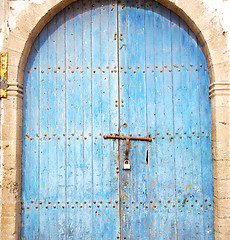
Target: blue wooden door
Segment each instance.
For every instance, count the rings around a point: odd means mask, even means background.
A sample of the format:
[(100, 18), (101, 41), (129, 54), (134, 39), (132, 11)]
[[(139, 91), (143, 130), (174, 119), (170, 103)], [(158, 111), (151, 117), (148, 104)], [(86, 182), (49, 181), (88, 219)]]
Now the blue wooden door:
[[(25, 69), (24, 80), (23, 133), (22, 179), (22, 212), (21, 239), (188, 239), (214, 239), (213, 228), (213, 205), (210, 101), (208, 95), (209, 79), (206, 62), (201, 46), (187, 25), (175, 14), (154, 1), (111, 1), (75, 2), (59, 13), (46, 25), (33, 44)], [(126, 142), (122, 140), (103, 139), (103, 135), (114, 135), (152, 138), (151, 142), (131, 140), (129, 152), (130, 170), (123, 170), (126, 152)]]
[[(192, 32), (182, 19), (164, 7), (155, 2), (130, 0), (128, 4), (122, 3), (118, 8), (119, 20), (119, 32), (120, 102), (120, 134), (154, 138), (151, 142), (131, 141), (130, 157), (131, 171), (122, 171), (120, 175), (121, 203), (121, 239), (213, 239), (213, 204), (212, 171), (210, 104), (208, 91), (209, 79), (206, 62), (201, 46)], [(121, 168), (124, 159), (125, 145), (124, 142), (120, 150)]]

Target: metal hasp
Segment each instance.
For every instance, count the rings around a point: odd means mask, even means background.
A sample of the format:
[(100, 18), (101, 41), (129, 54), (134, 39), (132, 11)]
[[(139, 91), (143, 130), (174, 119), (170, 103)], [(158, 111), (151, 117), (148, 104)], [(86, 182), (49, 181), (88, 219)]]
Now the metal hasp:
[(6, 97), (7, 81), (7, 53), (0, 53), (0, 98), (4, 98)]
[(130, 144), (130, 140), (144, 141), (148, 141), (151, 142), (152, 140), (152, 138), (148, 138), (134, 137), (123, 136), (113, 135), (103, 135), (104, 139), (111, 139), (126, 140), (126, 151), (124, 163), (124, 167), (123, 170), (130, 170), (131, 168), (129, 157), (129, 150)]

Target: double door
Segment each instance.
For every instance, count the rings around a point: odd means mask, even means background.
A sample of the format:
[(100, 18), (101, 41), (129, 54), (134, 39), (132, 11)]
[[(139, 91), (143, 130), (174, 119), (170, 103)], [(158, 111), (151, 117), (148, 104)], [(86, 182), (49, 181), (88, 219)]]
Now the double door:
[[(209, 79), (206, 61), (200, 44), (187, 25), (175, 14), (154, 1), (92, 1), (88, 3), (79, 0), (60, 12), (46, 25), (33, 44), (25, 69), (24, 80), (22, 183), (22, 216), (21, 239), (213, 239), (213, 206), (210, 101), (208, 97), (208, 89)], [(149, 138), (152, 141), (131, 140), (127, 144), (126, 137)], [(105, 138), (104, 136), (123, 136), (125, 140)], [(127, 159), (129, 166), (124, 165)]]

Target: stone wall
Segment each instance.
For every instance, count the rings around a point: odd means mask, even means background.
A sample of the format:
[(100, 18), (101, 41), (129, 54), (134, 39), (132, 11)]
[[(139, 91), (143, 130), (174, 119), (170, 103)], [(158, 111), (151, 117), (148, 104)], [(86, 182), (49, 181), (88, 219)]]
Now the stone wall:
[[(20, 192), (22, 140), (22, 108), (23, 86), (23, 72), (32, 43), (43, 27), (56, 14), (74, 0), (35, 0), (17, 1), (1, 0), (0, 19), (0, 51), (4, 52), (8, 52), (8, 82), (9, 86), (6, 98), (0, 100), (1, 113), (0, 140), (0, 158), (1, 162), (0, 175), (0, 239), (19, 239), (20, 233)], [(172, 10), (185, 20), (197, 36), (203, 47), (207, 61), (211, 80), (210, 91), (212, 114), (213, 173), (215, 214), (215, 239), (230, 239), (230, 39), (229, 35), (230, 29), (230, 1), (226, 0), (157, 0), (162, 4)]]

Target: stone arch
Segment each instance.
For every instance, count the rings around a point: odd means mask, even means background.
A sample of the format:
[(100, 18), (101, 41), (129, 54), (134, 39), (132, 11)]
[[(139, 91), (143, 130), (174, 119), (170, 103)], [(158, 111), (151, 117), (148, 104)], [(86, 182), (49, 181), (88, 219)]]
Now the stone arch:
[[(230, 114), (226, 114), (230, 112), (230, 82), (229, 84), (230, 71), (225, 70), (230, 68), (230, 55), (228, 49), (228, 37), (222, 25), (215, 9), (211, 9), (204, 0), (158, 0), (158, 2), (171, 10), (181, 17), (188, 25), (196, 35), (202, 46), (206, 57), (211, 81), (210, 90), (210, 96), (212, 100), (212, 127), (214, 174), (215, 225), (215, 233), (216, 239), (229, 239), (230, 233), (230, 151)], [(20, 183), (21, 148), (21, 135), (23, 84), (23, 73), (24, 69), (30, 49), (35, 39), (45, 25), (60, 11), (75, 0), (46, 0), (41, 3), (29, 2), (23, 10), (15, 18), (15, 24), (14, 28), (10, 29), (4, 44), (9, 55), (8, 64), (8, 78), (9, 86), (7, 94), (8, 98), (3, 100), (3, 106), (2, 104), (4, 118), (2, 124), (2, 142), (6, 143), (10, 142), (11, 146), (6, 148), (2, 151), (4, 167), (2, 171), (2, 186), (12, 183), (17, 183), (11, 189), (1, 190), (1, 198), (2, 202), (1, 213), (1, 227), (0, 231), (2, 236), (1, 239), (19, 239), (20, 233)], [(9, 216), (9, 211), (4, 210), (11, 206), (8, 204), (9, 198), (12, 203), (13, 209)], [(10, 156), (12, 175), (8, 168), (5, 169), (6, 162), (9, 161)], [(11, 217), (10, 221), (3, 221), (4, 217)], [(15, 127), (10, 127), (9, 121)], [(18, 190), (11, 191), (14, 187)], [(226, 169), (226, 173), (222, 174)]]
[[(176, 0), (157, 0), (157, 1), (177, 14), (186, 22), (198, 38), (203, 48), (209, 69), (211, 82), (220, 81), (215, 77), (222, 70), (220, 65), (228, 60), (229, 60), (229, 54), (225, 51), (227, 48), (228, 39), (218, 16), (216, 12), (206, 6), (203, 0), (186, 0), (182, 1)], [(33, 2), (29, 2), (26, 8), (22, 10), (16, 18), (15, 28), (11, 29), (8, 38), (9, 66), (14, 67), (18, 67), (18, 72), (14, 72), (14, 76), (19, 83), (22, 83), (23, 73), (22, 73), (31, 47), (36, 37), (44, 26), (60, 11), (65, 7), (76, 0), (61, 1), (59, 0), (47, 0), (40, 4), (37, 4)], [(11, 67), (9, 70), (9, 75), (11, 72)], [(227, 76), (225, 80), (228, 80)], [(225, 63), (225, 67), (227, 67)]]

